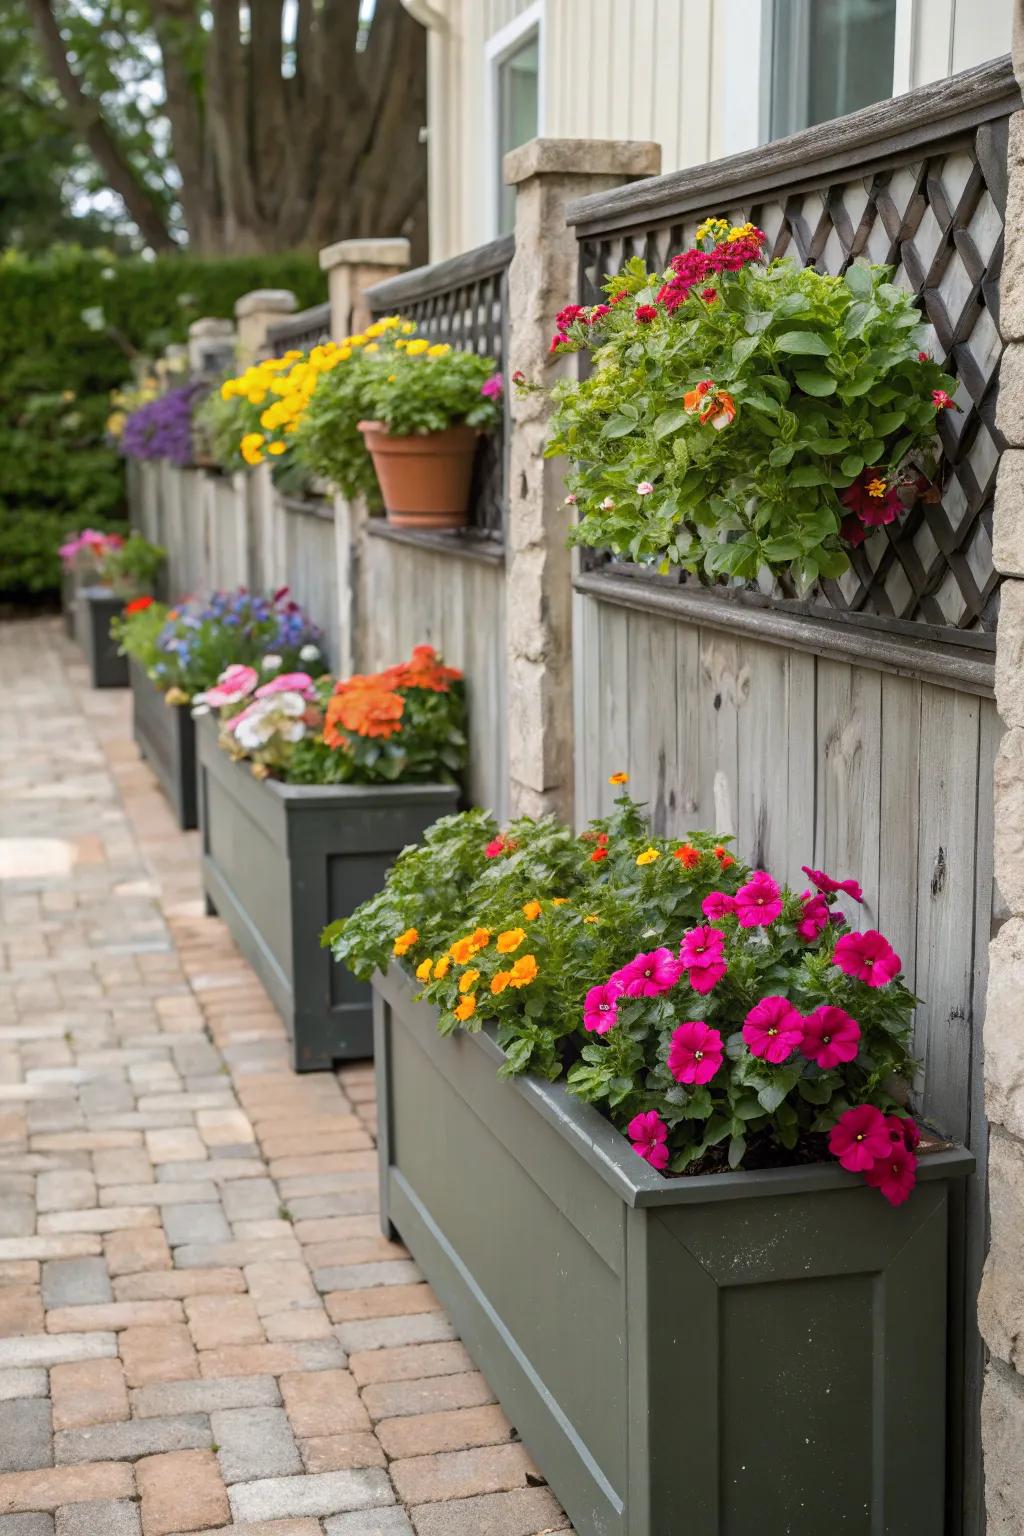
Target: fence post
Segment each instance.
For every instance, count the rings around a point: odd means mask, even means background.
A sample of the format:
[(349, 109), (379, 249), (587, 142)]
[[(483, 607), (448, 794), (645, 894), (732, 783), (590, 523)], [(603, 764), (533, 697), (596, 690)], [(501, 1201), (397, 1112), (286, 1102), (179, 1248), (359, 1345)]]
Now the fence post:
[(281, 289), (251, 290), (237, 299), (234, 308), (237, 325), (237, 348), (239, 365), (243, 368), (252, 363), (266, 342), (268, 328), (280, 317), (293, 313), (297, 307), (297, 297), (292, 291)]
[[(983, 1394), (982, 1421), (986, 1503), (989, 1530), (1024, 1530), (1024, 1470), (1020, 1450), (1024, 1437), (1024, 1366), (1018, 1345), (1024, 1329), (1024, 1303), (1020, 1280), (1024, 1249), (1024, 969), (1024, 455), (1024, 111), (1010, 118), (1004, 260), (1000, 279), (999, 322), (1006, 348), (1001, 363), (997, 423), (1008, 444), (999, 461), (993, 523), (994, 563), (1003, 576), (996, 640), (996, 700), (1005, 729), (995, 766), (995, 878), (1005, 920), (989, 948), (989, 974), (984, 1023), (985, 1100), (990, 1132), (989, 1152), (990, 1246), (978, 1301), (979, 1326), (990, 1353)], [(1014, 0), (1013, 65), (1018, 81), (1024, 80), (1024, 0)]]
[(340, 241), (322, 249), (319, 254), (320, 267), (327, 277), (329, 302), (331, 306), (331, 337), (337, 341), (348, 335), (362, 331), (372, 320), (365, 296), (366, 290), (375, 284), (397, 275), (410, 265), (410, 241), (401, 237), (376, 239), (353, 239)]
[(235, 328), (231, 319), (201, 317), (190, 324), (188, 334), (189, 373), (194, 377), (210, 376), (223, 372), (233, 361), (236, 341)]
[[(409, 267), (410, 242), (403, 238), (344, 240), (320, 250), (320, 269), (326, 273), (331, 314), (330, 336), (336, 341), (365, 328), (372, 321), (365, 290)], [(367, 511), (361, 496), (350, 502), (339, 494), (335, 498), (335, 544), (338, 591), (338, 672), (345, 677), (358, 669), (363, 648), (360, 641), (360, 627), (363, 617), (359, 599), (362, 549)]]
[(576, 298), (578, 285), (577, 241), (566, 223), (566, 206), (572, 199), (660, 171), (661, 147), (653, 142), (541, 138), (510, 152), (504, 160), (504, 181), (516, 187), (515, 252), (509, 275), (507, 370), (522, 370), (530, 381), (543, 383), (545, 391), (510, 396), (509, 500), (506, 545), (507, 644), (510, 800), (512, 815), (553, 813), (571, 821), (573, 806), (573, 722), (571, 636), (572, 586), (561, 464), (543, 457), (550, 413), (545, 390), (572, 366), (571, 360), (548, 356), (556, 312)]

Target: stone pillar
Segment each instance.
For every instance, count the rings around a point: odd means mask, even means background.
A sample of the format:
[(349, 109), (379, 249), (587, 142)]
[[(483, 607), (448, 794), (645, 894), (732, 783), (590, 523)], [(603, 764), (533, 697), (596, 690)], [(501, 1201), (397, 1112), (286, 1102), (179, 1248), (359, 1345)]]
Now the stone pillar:
[(224, 372), (234, 359), (235, 347), (235, 329), (231, 320), (211, 317), (204, 317), (190, 323), (188, 344), (189, 370), (194, 377), (210, 376)]
[(509, 277), (507, 371), (519, 370), (545, 389), (520, 396), (510, 389), (509, 501), (506, 558), (506, 587), (510, 802), (512, 815), (553, 813), (572, 820), (574, 775), (571, 631), (572, 623), (572, 562), (566, 542), (569, 520), (564, 504), (563, 465), (543, 457), (550, 413), (546, 389), (575, 366), (575, 358), (550, 358), (548, 349), (557, 311), (576, 299), (578, 278), (577, 240), (565, 220), (569, 201), (660, 171), (661, 147), (651, 142), (572, 139), (536, 139), (506, 155), (504, 181), (516, 187), (516, 250)]
[[(996, 701), (1005, 729), (995, 767), (995, 876), (1003, 904), (1010, 914), (991, 944), (984, 1033), (986, 1111), (990, 1122), (989, 1183), (991, 1238), (979, 1299), (979, 1324), (990, 1353), (983, 1396), (982, 1431), (989, 1536), (1024, 1531), (1024, 1015), (1024, 111), (1010, 121), (1005, 255), (1000, 285), (1000, 327), (1006, 346), (1001, 367), (998, 424), (1008, 443), (999, 465), (993, 527), (994, 563), (1003, 576), (996, 644)], [(1014, 0), (1013, 58), (1017, 80), (1024, 78), (1024, 0)]]
[(278, 289), (252, 290), (242, 296), (235, 302), (238, 341), (237, 348), (239, 365), (243, 368), (253, 362), (265, 344), (269, 327), (282, 317), (294, 313), (297, 307), (296, 295), (288, 290)]
[(334, 341), (361, 331), (371, 322), (370, 310), (365, 297), (366, 290), (375, 284), (397, 275), (410, 265), (410, 243), (405, 237), (374, 239), (354, 239), (337, 242), (321, 250), (319, 256), (320, 267), (327, 277), (329, 298), (331, 306), (331, 334)]

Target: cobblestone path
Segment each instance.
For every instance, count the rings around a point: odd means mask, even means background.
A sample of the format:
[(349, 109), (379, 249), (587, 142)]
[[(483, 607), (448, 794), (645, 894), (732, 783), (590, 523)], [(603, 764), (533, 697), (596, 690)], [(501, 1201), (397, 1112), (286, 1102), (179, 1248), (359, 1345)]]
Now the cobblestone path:
[(404, 1249), (382, 1238), (377, 1222), (372, 1069), (297, 1077), (289, 1070), (281, 1023), (219, 920), (201, 915), (195, 834), (180, 834), (131, 740), (127, 692), (90, 693), (76, 652), (52, 620), (0, 625), (6, 694), (0, 729), (0, 1387), (0, 1536), (155, 1536), (229, 1529), (238, 1536), (519, 1536), (567, 1529), (567, 1522)]

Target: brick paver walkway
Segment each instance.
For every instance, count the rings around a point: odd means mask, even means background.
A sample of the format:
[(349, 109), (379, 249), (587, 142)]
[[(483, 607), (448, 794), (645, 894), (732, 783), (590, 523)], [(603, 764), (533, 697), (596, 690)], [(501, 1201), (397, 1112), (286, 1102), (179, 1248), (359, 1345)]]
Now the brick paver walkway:
[(0, 981), (0, 1536), (152, 1536), (231, 1529), (238, 1536), (526, 1536), (568, 1525), (405, 1250), (381, 1237), (377, 1223), (371, 1068), (297, 1078), (289, 1071), (281, 1023), (219, 921), (201, 915), (195, 834), (180, 834), (132, 744), (127, 693), (89, 693), (79, 657), (51, 620), (0, 626), (5, 696), (0, 728), (0, 894), (4, 966)]

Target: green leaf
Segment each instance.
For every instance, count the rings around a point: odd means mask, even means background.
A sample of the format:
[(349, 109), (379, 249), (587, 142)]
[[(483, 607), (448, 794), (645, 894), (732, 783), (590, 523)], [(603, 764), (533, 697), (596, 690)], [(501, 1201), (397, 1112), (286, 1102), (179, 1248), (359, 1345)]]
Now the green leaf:
[(760, 1105), (769, 1113), (773, 1113), (779, 1108), (786, 1096), (787, 1087), (784, 1082), (772, 1082), (760, 1088), (757, 1095)]
[(767, 539), (763, 545), (763, 553), (771, 561), (786, 561), (797, 558), (802, 554), (804, 546), (800, 540), (790, 535)]
[(844, 476), (848, 477), (851, 482), (861, 473), (865, 466), (865, 461), (861, 455), (851, 454), (842, 459), (840, 467)]
[(829, 475), (817, 465), (799, 465), (792, 469), (788, 478), (791, 485), (798, 487), (812, 487), (830, 484)]
[(826, 397), (834, 394), (837, 389), (837, 381), (833, 376), (824, 372), (816, 371), (798, 370), (794, 375), (796, 384), (806, 394), (816, 397)]
[(740, 338), (733, 344), (732, 353), (733, 364), (737, 367), (741, 366), (753, 353), (759, 344), (760, 338), (757, 334)]
[(777, 444), (770, 452), (768, 456), (768, 461), (771, 466), (776, 467), (788, 465), (794, 456), (795, 445), (791, 443)]
[(826, 356), (830, 355), (831, 349), (827, 341), (815, 332), (807, 330), (795, 330), (786, 332), (779, 336), (776, 343), (779, 350), (791, 354)]
[(741, 1163), (746, 1150), (746, 1138), (744, 1134), (733, 1134), (730, 1138), (728, 1153), (728, 1161), (730, 1169), (736, 1169)]
[(866, 299), (871, 296), (874, 288), (874, 280), (870, 269), (862, 263), (856, 262), (847, 269), (844, 281), (852, 294), (859, 299)]
[(849, 569), (850, 563), (848, 556), (843, 549), (820, 546), (815, 553), (821, 576), (831, 579), (837, 579)]
[(687, 422), (687, 413), (681, 408), (675, 408), (664, 411), (656, 419), (653, 427), (654, 437), (659, 440), (676, 432)]

